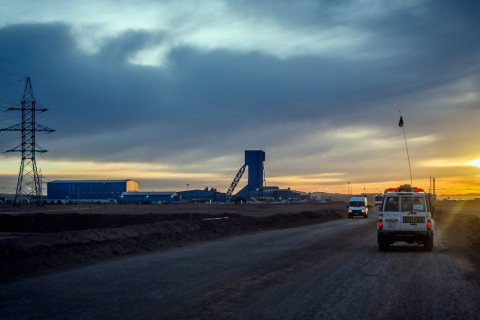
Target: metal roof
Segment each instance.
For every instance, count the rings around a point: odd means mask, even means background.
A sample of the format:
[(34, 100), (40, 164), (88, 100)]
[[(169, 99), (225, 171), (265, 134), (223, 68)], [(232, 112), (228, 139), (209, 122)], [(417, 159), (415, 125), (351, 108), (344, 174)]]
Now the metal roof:
[(76, 183), (105, 183), (103, 184), (110, 183), (124, 183), (130, 181), (136, 181), (132, 179), (127, 179), (125, 180), (58, 180), (47, 182), (50, 183), (60, 184), (71, 183), (69, 184)]

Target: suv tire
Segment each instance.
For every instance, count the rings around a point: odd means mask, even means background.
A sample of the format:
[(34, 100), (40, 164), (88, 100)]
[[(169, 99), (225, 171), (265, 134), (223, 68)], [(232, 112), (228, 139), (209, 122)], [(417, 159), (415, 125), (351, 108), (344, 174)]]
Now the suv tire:
[(433, 247), (433, 243), (434, 243), (433, 239), (433, 234), (431, 234), (424, 243), (424, 251), (432, 251)]

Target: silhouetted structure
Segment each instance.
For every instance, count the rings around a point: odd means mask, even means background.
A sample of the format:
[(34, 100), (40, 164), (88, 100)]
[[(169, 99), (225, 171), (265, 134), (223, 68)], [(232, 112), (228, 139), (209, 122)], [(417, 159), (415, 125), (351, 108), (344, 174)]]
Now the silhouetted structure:
[(21, 162), (16, 189), (15, 198), (13, 204), (18, 206), (22, 201), (33, 201), (39, 205), (42, 195), (42, 188), (40, 176), (39, 176), (36, 163), (36, 153), (45, 153), (47, 151), (36, 144), (36, 132), (46, 132), (51, 133), (55, 131), (36, 122), (36, 112), (46, 112), (47, 109), (37, 107), (33, 92), (30, 78), (27, 76), (23, 96), (20, 107), (16, 107), (8, 108), (7, 111), (21, 111), (22, 117), (22, 122), (6, 128), (0, 129), (0, 131), (20, 131), (22, 136), (21, 144), (6, 152), (21, 152)]

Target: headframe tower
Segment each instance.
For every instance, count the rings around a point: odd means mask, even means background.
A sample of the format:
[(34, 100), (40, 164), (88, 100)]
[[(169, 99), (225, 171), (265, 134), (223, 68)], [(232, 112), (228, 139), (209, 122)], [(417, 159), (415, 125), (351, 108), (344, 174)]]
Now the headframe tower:
[(264, 170), (265, 154), (264, 150), (245, 150), (245, 161), (244, 165), (240, 168), (233, 181), (228, 189), (226, 193), (226, 201), (229, 202), (234, 191), (238, 183), (243, 175), (245, 171), (246, 167), (248, 167), (248, 184), (235, 196), (245, 197), (249, 197), (252, 192), (257, 196), (260, 188), (264, 186), (265, 176)]

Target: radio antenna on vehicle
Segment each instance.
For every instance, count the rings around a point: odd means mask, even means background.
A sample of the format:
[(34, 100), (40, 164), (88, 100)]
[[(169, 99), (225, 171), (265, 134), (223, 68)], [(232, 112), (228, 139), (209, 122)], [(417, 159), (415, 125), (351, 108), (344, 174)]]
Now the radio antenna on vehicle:
[(399, 125), (403, 130), (404, 139), (406, 148), (408, 162), (409, 168), (410, 177), (411, 187), (413, 184), (411, 169), (411, 166), (410, 161), (408, 148), (405, 131), (403, 118), (400, 107), (398, 107), (398, 110), (400, 114)]

